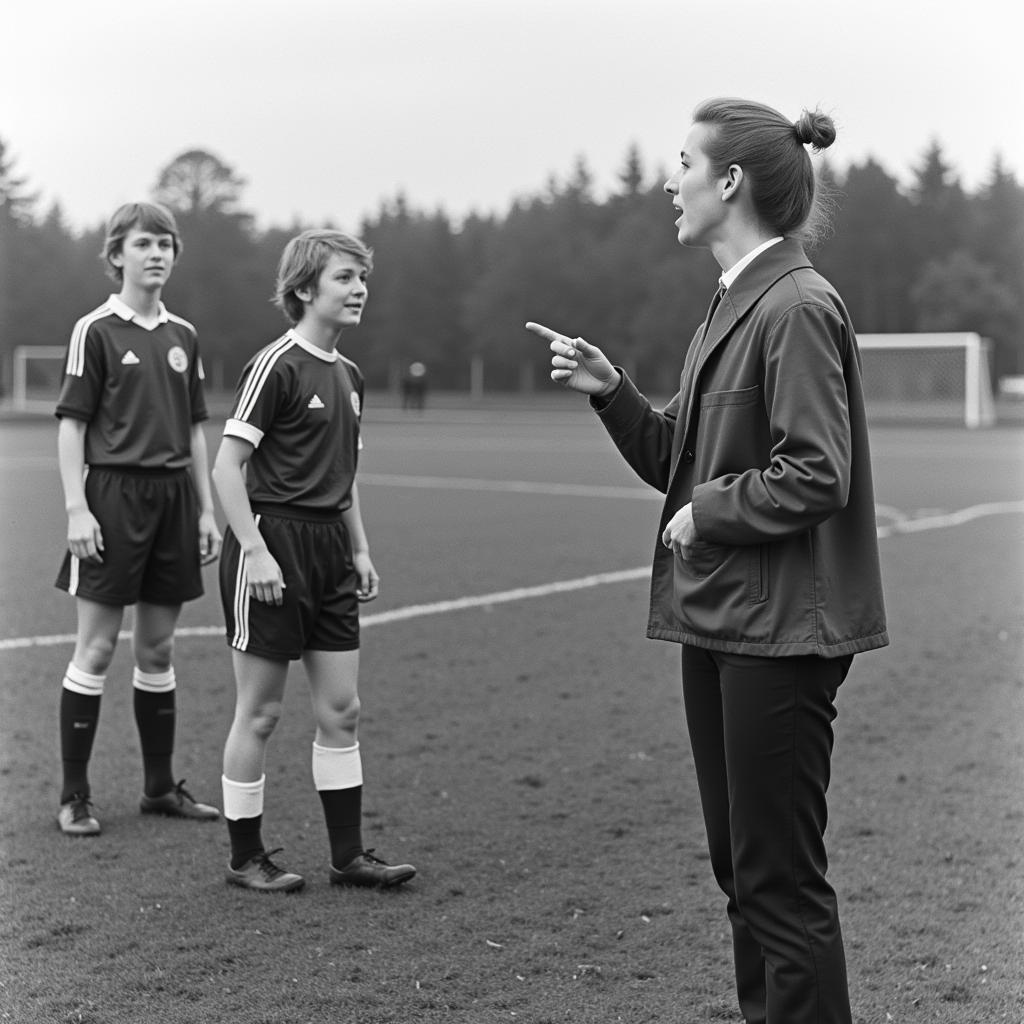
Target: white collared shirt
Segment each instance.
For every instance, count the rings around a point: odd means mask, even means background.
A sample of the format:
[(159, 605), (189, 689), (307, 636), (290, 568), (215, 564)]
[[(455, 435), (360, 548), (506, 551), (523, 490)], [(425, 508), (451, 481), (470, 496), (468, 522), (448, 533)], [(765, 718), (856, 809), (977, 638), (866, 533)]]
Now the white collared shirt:
[(729, 269), (721, 273), (720, 283), (723, 288), (728, 289), (746, 266), (750, 264), (760, 254), (772, 246), (783, 240), (783, 236), (777, 236), (762, 243), (741, 259)]

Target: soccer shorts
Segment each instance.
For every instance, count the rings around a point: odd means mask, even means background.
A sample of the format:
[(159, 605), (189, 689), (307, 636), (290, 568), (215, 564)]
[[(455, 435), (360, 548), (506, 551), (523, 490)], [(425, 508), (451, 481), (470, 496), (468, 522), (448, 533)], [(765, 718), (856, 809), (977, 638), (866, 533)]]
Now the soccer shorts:
[(359, 649), (358, 577), (354, 567), (350, 537), (342, 521), (321, 522), (263, 513), (255, 516), (258, 527), (284, 578), (283, 603), (279, 606), (254, 599), (250, 593), (246, 570), (246, 558), (230, 528), (226, 531), (219, 569), (227, 642), (232, 648), (272, 660), (298, 660), (305, 650), (347, 651)]
[(161, 605), (176, 605), (203, 595), (199, 542), (199, 501), (190, 470), (152, 471), (102, 467), (90, 467), (84, 480), (87, 505), (100, 526), (103, 541), (102, 564), (81, 560), (66, 552), (55, 585), (75, 596), (108, 605), (125, 606), (141, 601)]

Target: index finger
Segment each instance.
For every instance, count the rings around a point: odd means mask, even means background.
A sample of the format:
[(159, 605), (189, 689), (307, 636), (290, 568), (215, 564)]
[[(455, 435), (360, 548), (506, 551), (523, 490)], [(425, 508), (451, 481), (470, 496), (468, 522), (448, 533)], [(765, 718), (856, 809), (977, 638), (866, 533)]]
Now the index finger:
[(564, 336), (544, 326), (534, 322), (527, 322), (525, 325), (526, 329), (536, 334), (549, 342), (557, 340)]

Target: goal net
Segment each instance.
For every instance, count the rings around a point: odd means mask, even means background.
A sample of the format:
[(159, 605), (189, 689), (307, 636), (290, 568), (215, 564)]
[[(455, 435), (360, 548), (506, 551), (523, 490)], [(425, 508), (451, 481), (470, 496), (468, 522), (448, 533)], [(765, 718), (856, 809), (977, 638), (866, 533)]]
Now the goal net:
[(59, 396), (67, 351), (64, 346), (17, 346), (13, 351), (11, 404), (14, 410), (52, 412)]
[(922, 333), (918, 334), (876, 334), (858, 335), (858, 344), (861, 351), (865, 400), (869, 417), (876, 420), (909, 420), (959, 423), (972, 428), (992, 425), (996, 420), (990, 364), (991, 342), (974, 333)]

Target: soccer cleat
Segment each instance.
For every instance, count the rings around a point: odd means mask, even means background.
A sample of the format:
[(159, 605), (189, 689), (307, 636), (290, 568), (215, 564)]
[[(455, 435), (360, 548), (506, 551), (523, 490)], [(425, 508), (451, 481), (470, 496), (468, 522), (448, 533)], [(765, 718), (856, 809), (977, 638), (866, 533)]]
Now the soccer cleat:
[(57, 820), (62, 833), (73, 836), (90, 836), (99, 835), (101, 831), (100, 822), (91, 814), (91, 799), (87, 796), (77, 793), (72, 796), (71, 800), (61, 805)]
[(145, 814), (157, 814), (194, 820), (211, 821), (220, 819), (220, 811), (215, 807), (197, 802), (184, 787), (184, 780), (180, 780), (170, 792), (157, 797), (143, 796), (140, 803), (140, 811)]
[(278, 848), (268, 852), (264, 852), (250, 859), (238, 870), (231, 868), (229, 863), (226, 879), (228, 883), (261, 892), (294, 892), (303, 888), (305, 880), (301, 875), (283, 870), (271, 861), (271, 856), (279, 852), (283, 848)]
[(389, 888), (400, 884), (413, 878), (416, 874), (416, 868), (410, 864), (391, 865), (371, 855), (372, 850), (367, 850), (356, 857), (341, 869), (330, 866), (330, 882), (335, 885), (354, 886), (377, 888)]

